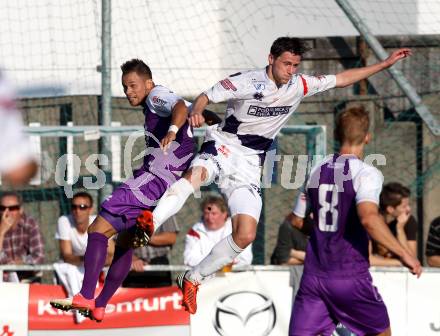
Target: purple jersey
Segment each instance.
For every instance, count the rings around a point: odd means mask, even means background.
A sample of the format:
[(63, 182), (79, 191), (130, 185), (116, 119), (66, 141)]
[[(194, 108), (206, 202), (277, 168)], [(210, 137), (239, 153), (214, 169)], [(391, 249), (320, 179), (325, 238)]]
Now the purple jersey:
[[(143, 111), (145, 116), (145, 121), (144, 128), (146, 133), (145, 137), (146, 143), (146, 147), (160, 149), (160, 142), (167, 133), (171, 123), (172, 111), (176, 103), (183, 99), (175, 94), (171, 90), (157, 84), (149, 94), (146, 99)], [(171, 171), (181, 171), (186, 170), (192, 158), (192, 156), (182, 162), (180, 159), (187, 157), (194, 152), (195, 146), (191, 128), (187, 122), (178, 130), (175, 141), (180, 145), (173, 150), (173, 155), (168, 156), (169, 161), (168, 166)], [(153, 150), (152, 152), (144, 157), (144, 163), (142, 169), (145, 171), (151, 170), (150, 167), (159, 164), (162, 166), (154, 168), (164, 169), (161, 160), (158, 160), (155, 154), (159, 152)], [(166, 155), (162, 157), (166, 160)]]
[(180, 128), (176, 135), (176, 140), (172, 142), (166, 153), (160, 148), (160, 142), (167, 133), (171, 123), (172, 111), (176, 103), (183, 99), (163, 86), (155, 86), (147, 97), (144, 105), (145, 125), (145, 138), (147, 150), (142, 167), (133, 172), (133, 177), (129, 179), (113, 192), (101, 205), (103, 211), (99, 214), (108, 220), (118, 232), (133, 227), (141, 210), (146, 209), (153, 209), (160, 198), (169, 186), (176, 182), (188, 167), (194, 155), (195, 144), (188, 121)]
[(366, 201), (378, 203), (383, 180), (382, 174), (375, 168), (363, 162), (354, 156), (335, 154), (312, 170), (306, 186), (306, 200), (312, 212), (315, 224), (306, 251), (306, 257), (304, 269), (305, 274), (323, 277), (341, 278), (352, 277), (363, 277), (368, 272), (369, 264), (369, 255), (368, 250), (369, 238), (358, 217), (356, 204)]

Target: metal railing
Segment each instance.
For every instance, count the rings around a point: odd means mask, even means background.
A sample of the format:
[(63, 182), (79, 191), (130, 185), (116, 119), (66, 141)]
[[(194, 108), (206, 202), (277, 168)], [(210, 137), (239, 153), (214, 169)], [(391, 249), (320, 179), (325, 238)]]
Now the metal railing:
[[(14, 265), (9, 264), (5, 265), (0, 265), (0, 282), (2, 282), (3, 276), (3, 272), (8, 271), (36, 271), (34, 272), (43, 271), (55, 271), (53, 264), (29, 265)], [(296, 268), (303, 267), (301, 266), (290, 266), (268, 265), (249, 265), (245, 266), (238, 266), (233, 268), (231, 272), (238, 272), (249, 271), (253, 272), (258, 271), (290, 271)], [(190, 269), (190, 267), (183, 265), (144, 265), (144, 271), (165, 271), (178, 272)], [(405, 267), (398, 266), (382, 267), (371, 267), (369, 271), (376, 272), (382, 272), (395, 273), (408, 272)], [(424, 273), (440, 273), (440, 268), (430, 267), (424, 267)], [(109, 268), (104, 268), (105, 270)]]

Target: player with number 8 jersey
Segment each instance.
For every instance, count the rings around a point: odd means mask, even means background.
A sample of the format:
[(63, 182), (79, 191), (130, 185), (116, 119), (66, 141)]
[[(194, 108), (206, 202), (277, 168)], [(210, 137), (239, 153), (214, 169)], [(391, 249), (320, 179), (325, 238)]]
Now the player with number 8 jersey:
[(335, 135), (341, 146), (339, 153), (333, 154), (312, 170), (303, 190), (298, 197), (293, 213), (299, 218), (304, 218), (309, 207), (314, 220), (314, 227), (307, 246), (303, 274), (292, 312), (289, 335), (294, 336), (331, 335), (339, 321), (358, 335), (391, 335), (390, 323), (386, 307), (373, 283), (369, 270), (369, 237), (377, 241), (398, 255), (405, 266), (414, 274), (420, 276), (422, 270), (419, 261), (403, 247), (392, 234), (378, 210), (379, 198), (382, 187), (383, 177), (379, 170), (362, 161), (364, 146), (371, 140), (371, 135), (368, 131), (369, 123), (368, 113), (361, 107), (345, 110), (337, 117)]

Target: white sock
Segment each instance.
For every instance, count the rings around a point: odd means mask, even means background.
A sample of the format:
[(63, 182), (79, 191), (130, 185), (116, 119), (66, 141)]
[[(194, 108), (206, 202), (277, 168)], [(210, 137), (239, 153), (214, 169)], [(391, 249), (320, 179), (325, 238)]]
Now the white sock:
[(224, 266), (232, 262), (243, 250), (243, 249), (237, 246), (233, 240), (232, 235), (229, 235), (215, 245), (207, 256), (197, 265), (191, 270), (186, 273), (186, 277), (190, 280), (197, 283), (201, 283), (201, 281), (213, 274)]
[(182, 207), (186, 201), (189, 196), (194, 192), (194, 189), (190, 182), (184, 178), (182, 178), (174, 183), (164, 194), (160, 199), (156, 207), (153, 212), (153, 219), (155, 230), (161, 225), (168, 219), (172, 216), (176, 214)]

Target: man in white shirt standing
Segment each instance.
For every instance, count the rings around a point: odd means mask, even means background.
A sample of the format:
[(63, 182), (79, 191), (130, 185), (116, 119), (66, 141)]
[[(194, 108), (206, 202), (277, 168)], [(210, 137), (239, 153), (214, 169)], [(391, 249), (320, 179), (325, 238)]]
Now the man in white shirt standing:
[[(219, 195), (209, 195), (201, 202), (202, 217), (201, 221), (193, 225), (186, 235), (185, 239), (184, 258), (184, 264), (192, 267), (198, 264), (203, 258), (207, 256), (213, 247), (220, 241), (232, 233), (232, 224), (231, 220), (228, 216), (228, 212), (227, 205), (223, 197)], [(252, 243), (246, 249), (235, 258), (232, 263), (232, 267), (250, 265), (252, 262)]]
[(206, 278), (229, 263), (249, 245), (256, 238), (256, 229), (262, 206), (260, 194), (260, 184), (261, 168), (264, 158), (274, 139), (304, 98), (337, 87), (346, 87), (388, 68), (398, 61), (410, 55), (411, 51), (405, 48), (394, 51), (386, 60), (369, 66), (344, 71), (335, 75), (311, 76), (297, 73), (303, 53), (307, 50), (301, 38), (281, 37), (273, 41), (268, 58), (268, 65), (262, 69), (233, 74), (199, 95), (194, 102), (189, 120), (191, 126), (198, 127), (204, 124), (202, 112), (209, 103), (216, 103), (227, 101), (226, 118), (220, 125), (209, 128), (199, 154), (192, 162), (190, 167), (180, 180), (173, 184), (161, 198), (153, 213), (145, 213), (145, 217), (153, 218), (155, 230), (168, 218), (178, 212), (188, 197), (202, 186), (207, 185), (215, 181), (227, 199), (232, 219), (233, 233), (214, 246), (209, 255), (196, 266), (178, 277), (177, 282), (183, 293), (182, 305), (193, 315), (197, 309), (196, 297), (199, 284)]

